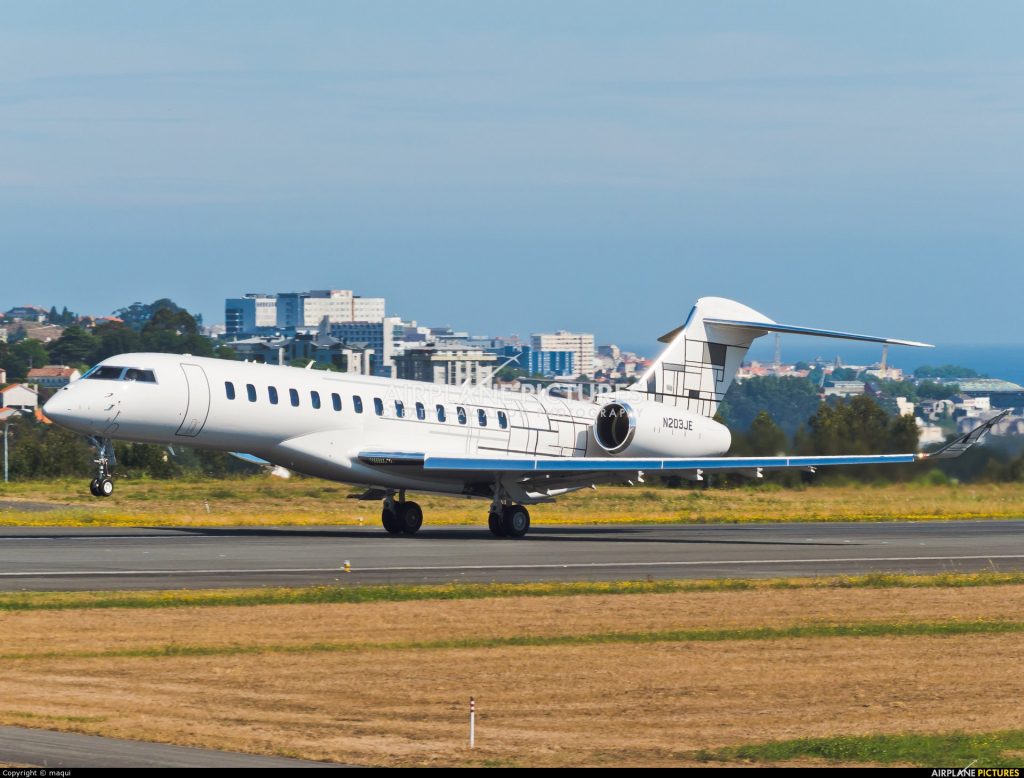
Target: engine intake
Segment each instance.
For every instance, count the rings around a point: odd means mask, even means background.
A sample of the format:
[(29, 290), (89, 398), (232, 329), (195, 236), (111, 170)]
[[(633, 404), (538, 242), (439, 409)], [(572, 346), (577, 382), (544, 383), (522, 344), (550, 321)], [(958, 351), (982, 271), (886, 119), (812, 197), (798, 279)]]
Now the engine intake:
[(629, 446), (636, 434), (637, 414), (631, 406), (623, 402), (612, 402), (602, 408), (594, 425), (594, 437), (599, 446), (610, 454), (617, 454), (623, 451)]

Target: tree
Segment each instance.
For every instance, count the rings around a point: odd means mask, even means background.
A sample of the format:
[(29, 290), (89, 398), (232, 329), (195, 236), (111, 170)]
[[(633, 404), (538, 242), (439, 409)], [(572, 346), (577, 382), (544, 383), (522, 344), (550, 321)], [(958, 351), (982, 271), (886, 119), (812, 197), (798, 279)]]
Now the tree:
[(977, 372), (973, 369), (955, 365), (948, 364), (940, 366), (923, 365), (914, 370), (914, 374), (915, 378), (936, 378), (945, 379), (968, 378), (979, 377)]
[(71, 326), (64, 330), (60, 338), (49, 345), (48, 350), (51, 359), (55, 364), (72, 365), (91, 364), (95, 352), (100, 344), (99, 339), (82, 328), (77, 326)]
[(766, 411), (787, 436), (792, 436), (816, 409), (820, 403), (815, 386), (803, 378), (767, 376), (754, 378), (735, 383), (729, 390), (719, 412), (727, 425), (735, 431), (743, 432), (749, 429), (760, 412)]
[[(213, 347), (209, 339), (201, 335), (195, 318), (184, 309), (177, 306), (162, 305), (158, 307), (143, 327), (141, 333), (142, 346), (145, 350), (164, 353), (191, 354), (197, 356), (214, 356)], [(157, 301), (154, 306), (167, 301)]]
[(24, 339), (10, 347), (5, 366), (8, 373), (8, 381), (24, 381), (30, 368), (41, 367), (50, 363), (49, 355), (45, 346), (40, 341), (29, 339)]
[(38, 423), (30, 417), (20, 416), (12, 419), (10, 429), (10, 465), (11, 477), (15, 479), (40, 478), (52, 478), (74, 476), (88, 477), (92, 471), (90, 449), (81, 436), (57, 426)]
[(851, 368), (845, 368), (841, 367), (833, 370), (831, 374), (831, 379), (836, 381), (857, 380), (859, 372)]
[(140, 335), (129, 327), (123, 324), (115, 322), (109, 322), (97, 326), (93, 331), (99, 342), (92, 356), (92, 363), (94, 364), (117, 354), (137, 352), (142, 350), (142, 340)]
[(754, 420), (747, 435), (749, 453), (754, 456), (775, 456), (784, 453), (787, 445), (787, 437), (766, 411), (761, 411)]
[[(842, 400), (822, 404), (808, 423), (808, 430), (801, 440), (801, 452), (813, 455), (912, 453), (918, 449), (918, 430), (914, 418), (907, 416), (890, 417), (870, 396), (862, 395), (847, 403)], [(901, 478), (909, 472), (904, 468), (859, 466), (855, 468), (844, 468), (847, 473), (865, 478), (872, 477)]]

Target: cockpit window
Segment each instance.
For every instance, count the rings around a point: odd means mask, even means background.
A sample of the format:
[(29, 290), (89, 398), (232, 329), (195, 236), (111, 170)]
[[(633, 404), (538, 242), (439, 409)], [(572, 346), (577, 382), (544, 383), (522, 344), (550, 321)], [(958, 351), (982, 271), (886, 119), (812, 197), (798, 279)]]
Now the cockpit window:
[(95, 368), (84, 375), (83, 378), (106, 380), (119, 380), (125, 368), (105, 365)]
[(134, 368), (126, 368), (117, 366), (101, 365), (93, 368), (82, 376), (87, 379), (112, 380), (119, 380), (156, 383), (154, 371)]

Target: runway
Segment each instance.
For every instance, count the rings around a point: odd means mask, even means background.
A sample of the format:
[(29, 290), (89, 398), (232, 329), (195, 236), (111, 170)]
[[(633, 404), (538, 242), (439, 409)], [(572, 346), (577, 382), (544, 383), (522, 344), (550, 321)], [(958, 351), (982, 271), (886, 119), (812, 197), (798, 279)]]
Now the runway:
[(320, 768), (341, 767), (341, 765), (162, 744), (16, 727), (0, 727), (0, 763), (10, 765), (28, 765), (50, 769), (63, 768), (277, 768)]
[[(1024, 519), (933, 522), (650, 525), (538, 526), (521, 540), (494, 539), (485, 528), (427, 526), (415, 537), (390, 537), (377, 527), (187, 528), (176, 529), (116, 528), (0, 528), (0, 590), (111, 590), (313, 585), (318, 584), (484, 582), (810, 576), (880, 572), (931, 573), (949, 571), (1024, 570)], [(341, 572), (347, 560), (353, 572)]]

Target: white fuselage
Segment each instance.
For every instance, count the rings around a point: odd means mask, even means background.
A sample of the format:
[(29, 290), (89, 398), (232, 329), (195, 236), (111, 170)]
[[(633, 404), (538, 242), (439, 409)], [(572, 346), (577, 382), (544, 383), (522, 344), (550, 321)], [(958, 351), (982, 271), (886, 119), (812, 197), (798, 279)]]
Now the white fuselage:
[[(359, 461), (360, 452), (418, 452), (431, 455), (505, 457), (608, 457), (595, 442), (591, 429), (605, 400), (588, 402), (470, 387), (458, 387), (279, 366), (176, 355), (141, 353), (110, 357), (79, 380), (57, 392), (44, 408), (45, 414), (59, 424), (91, 437), (247, 453), (301, 473), (334, 480), (377, 487), (460, 493), (465, 489), (462, 477), (406, 470), (395, 472)], [(707, 417), (664, 406), (673, 423), (656, 418), (648, 434), (659, 441), (658, 447), (680, 457), (718, 456), (729, 448), (729, 431)]]

